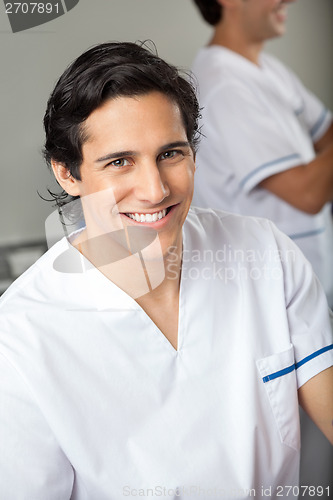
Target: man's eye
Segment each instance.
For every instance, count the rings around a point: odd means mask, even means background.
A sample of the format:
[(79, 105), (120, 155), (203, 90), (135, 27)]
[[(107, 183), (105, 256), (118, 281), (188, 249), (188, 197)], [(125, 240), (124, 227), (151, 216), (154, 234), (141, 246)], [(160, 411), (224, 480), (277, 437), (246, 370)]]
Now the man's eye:
[(122, 158), (120, 159), (114, 160), (107, 165), (108, 166), (112, 166), (120, 168), (125, 166), (129, 166), (131, 164), (130, 161), (124, 158)]
[(172, 159), (180, 155), (181, 153), (181, 151), (176, 150), (172, 150), (170, 151), (166, 151), (166, 152), (161, 154), (160, 159), (163, 160)]

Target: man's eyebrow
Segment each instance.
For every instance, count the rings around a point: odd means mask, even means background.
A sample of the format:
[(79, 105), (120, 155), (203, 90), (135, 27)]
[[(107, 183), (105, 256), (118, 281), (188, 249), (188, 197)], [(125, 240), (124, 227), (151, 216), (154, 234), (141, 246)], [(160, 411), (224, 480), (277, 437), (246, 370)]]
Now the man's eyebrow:
[(95, 163), (103, 162), (106, 161), (120, 158), (128, 156), (132, 156), (136, 154), (134, 151), (122, 151), (118, 152), (110, 153), (106, 155), (95, 160)]
[(159, 153), (160, 153), (167, 150), (173, 149), (179, 147), (190, 147), (190, 143), (187, 141), (175, 141), (177, 142), (172, 142), (165, 145), (160, 148), (159, 149)]
[[(106, 155), (95, 160), (95, 163), (98, 163), (112, 160), (129, 156), (134, 156), (138, 154), (137, 152), (133, 151), (120, 151), (118, 152), (110, 153)], [(164, 151), (175, 148), (180, 147), (190, 147), (190, 143), (187, 141), (177, 141), (166, 144), (159, 148), (158, 152), (159, 154)]]

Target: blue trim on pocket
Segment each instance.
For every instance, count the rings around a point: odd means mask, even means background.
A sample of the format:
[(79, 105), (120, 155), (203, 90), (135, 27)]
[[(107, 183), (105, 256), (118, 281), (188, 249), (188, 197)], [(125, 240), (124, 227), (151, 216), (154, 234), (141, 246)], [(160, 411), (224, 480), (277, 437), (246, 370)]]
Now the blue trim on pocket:
[(299, 362), (288, 367), (278, 371), (266, 376), (262, 379), (264, 383), (265, 383), (271, 380), (278, 378), (287, 374), (293, 371), (294, 370), (296, 370), (307, 362), (320, 355), (328, 351), (333, 349), (333, 344), (327, 346), (316, 351), (310, 355), (304, 358), (300, 361)]
[(271, 380), (278, 378), (291, 372), (294, 370), (295, 370), (295, 364), (293, 364), (293, 365), (269, 375), (263, 377), (263, 382), (265, 383)]
[(299, 154), (298, 153), (294, 153), (266, 163), (256, 168), (244, 177), (239, 184), (241, 186), (239, 187), (244, 187), (248, 180), (255, 175), (260, 171), (266, 168), (292, 159), (301, 158)]

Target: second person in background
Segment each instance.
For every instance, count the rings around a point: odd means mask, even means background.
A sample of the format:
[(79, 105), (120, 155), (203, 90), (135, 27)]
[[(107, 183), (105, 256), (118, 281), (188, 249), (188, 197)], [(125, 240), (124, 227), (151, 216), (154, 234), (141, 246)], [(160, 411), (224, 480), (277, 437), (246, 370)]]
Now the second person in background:
[(192, 68), (199, 81), (200, 99), (203, 110), (204, 136), (198, 154), (194, 202), (199, 206), (209, 206), (247, 215), (264, 216), (274, 221), (278, 227), (292, 238), (310, 261), (324, 287), (329, 304), (333, 306), (333, 229), (330, 204), (333, 198), (333, 136), (332, 115), (314, 95), (306, 89), (297, 77), (278, 60), (262, 52), (265, 41), (284, 34), (289, 0), (194, 0), (205, 20), (214, 27), (213, 36), (207, 47), (200, 49)]

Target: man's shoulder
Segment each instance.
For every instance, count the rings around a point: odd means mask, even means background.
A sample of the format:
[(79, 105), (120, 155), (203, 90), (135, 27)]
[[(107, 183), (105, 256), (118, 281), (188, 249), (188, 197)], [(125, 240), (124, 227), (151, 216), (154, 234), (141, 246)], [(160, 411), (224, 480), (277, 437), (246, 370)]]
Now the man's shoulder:
[(275, 239), (275, 234), (277, 230), (272, 222), (265, 218), (242, 215), (221, 210), (191, 206), (187, 219), (186, 224), (190, 231), (196, 232), (200, 232), (203, 244), (207, 243), (211, 240), (218, 241), (222, 236), (224, 241), (230, 239), (230, 243), (237, 243), (240, 245), (248, 244), (251, 239), (256, 240), (263, 246), (268, 240)]
[(270, 54), (262, 53), (260, 59), (260, 68), (244, 57), (237, 53), (231, 50), (221, 46), (203, 48), (199, 51), (192, 66), (192, 70), (198, 83), (199, 97), (204, 105), (216, 99), (217, 93), (220, 99), (224, 99), (226, 104), (234, 101), (238, 106), (238, 100), (240, 95), (252, 101), (258, 90), (267, 86), (266, 78), (269, 73), (281, 77), (285, 81), (289, 76), (289, 70), (276, 58)]
[(233, 225), (244, 224), (264, 225), (264, 226), (272, 224), (272, 222), (264, 217), (260, 217), (254, 216), (244, 215), (237, 213), (230, 212), (226, 210), (217, 209), (213, 208), (208, 208), (191, 205), (188, 215), (188, 218), (192, 218), (200, 219), (211, 218), (215, 220), (219, 220), (223, 224), (227, 223)]
[(192, 65), (192, 71), (197, 78), (201, 87), (203, 82), (207, 81), (211, 84), (215, 84), (217, 85), (222, 82), (227, 82), (228, 80), (238, 76), (239, 72), (242, 72), (242, 60), (238, 61), (241, 57), (234, 52), (221, 46), (214, 46), (210, 47), (206, 47), (199, 50), (195, 59)]
[(230, 77), (235, 74), (235, 66), (237, 67), (238, 63), (242, 62), (239, 55), (232, 51), (221, 46), (211, 46), (209, 47), (205, 47), (200, 49), (197, 54), (192, 65), (192, 69), (194, 73), (199, 79), (199, 80), (219, 75), (225, 77), (229, 76)]
[(259, 67), (237, 52), (222, 46), (212, 46), (202, 48), (198, 51), (192, 65), (192, 69), (194, 73), (202, 76), (206, 75), (208, 70), (208, 75), (212, 72), (219, 72), (224, 75), (229, 77), (246, 74), (250, 77), (252, 72), (252, 74), (258, 76), (260, 67), (263, 69), (268, 69), (289, 74), (293, 74), (292, 70), (275, 56), (265, 51), (261, 52), (259, 59)]
[[(233, 262), (240, 262), (245, 266), (251, 266), (256, 261), (262, 266), (266, 265), (273, 269), (277, 266), (280, 270), (281, 266), (285, 267), (286, 272), (290, 277), (296, 270), (301, 273), (305, 268), (309, 269), (310, 264), (305, 259), (300, 250), (290, 238), (278, 229), (271, 220), (260, 217), (241, 215), (218, 210), (191, 207), (185, 226), (184, 236), (185, 248), (201, 252), (211, 251), (217, 257), (222, 252), (231, 257)], [(279, 280), (283, 280), (283, 274), (279, 272)]]
[(11, 305), (17, 304), (20, 302), (31, 301), (35, 294), (46, 301), (54, 288), (51, 285), (52, 277), (55, 270), (54, 265), (57, 259), (66, 249), (69, 245), (65, 237), (56, 243), (31, 266), (9, 286), (0, 299), (0, 308), (1, 312), (5, 312), (7, 309), (11, 309)]

